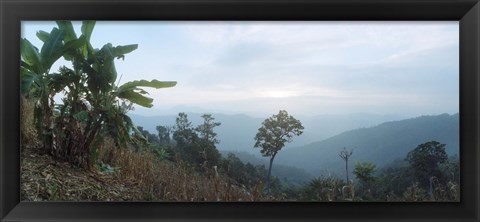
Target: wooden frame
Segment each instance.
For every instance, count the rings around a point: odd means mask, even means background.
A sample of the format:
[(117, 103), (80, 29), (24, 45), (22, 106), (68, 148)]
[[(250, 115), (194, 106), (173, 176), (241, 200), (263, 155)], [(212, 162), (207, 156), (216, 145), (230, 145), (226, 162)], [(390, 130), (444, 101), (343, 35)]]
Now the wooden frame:
[[(477, 0), (336, 0), (195, 0), (181, 0), (177, 1), (165, 0), (119, 0), (115, 1), (101, 0), (70, 1), (48, 0), (0, 0), (1, 29), (0, 44), (0, 109), (0, 221), (80, 221), (93, 220), (108, 221), (129, 220), (133, 221), (170, 220), (192, 221), (199, 220), (245, 221), (310, 220), (337, 221), (479, 221), (479, 185), (480, 174), (479, 167), (480, 79), (480, 5)], [(60, 20), (266, 20), (426, 20), (449, 20), (460, 21), (460, 124), (461, 202), (457, 203), (247, 203), (206, 203), (86, 202), (65, 203), (61, 202), (20, 202), (19, 115), (20, 53), (19, 46), (21, 20)]]

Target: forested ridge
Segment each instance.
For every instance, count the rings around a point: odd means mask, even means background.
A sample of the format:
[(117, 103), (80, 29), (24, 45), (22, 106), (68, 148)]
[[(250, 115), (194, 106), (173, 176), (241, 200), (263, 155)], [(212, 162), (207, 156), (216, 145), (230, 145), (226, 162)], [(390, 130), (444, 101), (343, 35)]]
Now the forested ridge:
[[(90, 41), (95, 25), (94, 21), (82, 21), (81, 34), (75, 33), (72, 23), (67, 21), (57, 21), (57, 27), (48, 32), (38, 31), (37, 36), (44, 44), (38, 49), (26, 39), (21, 39), (21, 87), (22, 91), (21, 156), (22, 160), (21, 193), (22, 200), (44, 201), (48, 200), (59, 201), (119, 201), (123, 200), (144, 201), (459, 201), (459, 156), (447, 155), (448, 146), (441, 141), (430, 140), (411, 143), (399, 161), (378, 168), (375, 161), (355, 157), (362, 157), (362, 151), (347, 143), (339, 147), (335, 146), (338, 156), (330, 159), (342, 164), (341, 170), (345, 175), (318, 174), (304, 181), (294, 181), (274, 176), (282, 173), (273, 173), (278, 165), (287, 162), (279, 158), (284, 153), (294, 152), (283, 148), (304, 133), (306, 129), (301, 121), (283, 109), (262, 121), (254, 137), (244, 139), (253, 142), (253, 149), (269, 160), (267, 165), (243, 161), (233, 153), (222, 156), (217, 147), (219, 143), (217, 129), (223, 123), (210, 113), (201, 114), (201, 123), (194, 125), (185, 111), (177, 114), (174, 124), (158, 123), (155, 133), (136, 125), (127, 114), (133, 108), (133, 104), (145, 107), (153, 107), (153, 99), (148, 97), (147, 88), (164, 90), (167, 96), (169, 87), (177, 87), (176, 81), (142, 80), (131, 81), (121, 84), (115, 68), (115, 60), (122, 59), (128, 60), (127, 54), (137, 49), (138, 45), (113, 46), (110, 42), (97, 49)], [(52, 65), (61, 58), (70, 64), (51, 71)], [(285, 167), (282, 172), (293, 170)]]

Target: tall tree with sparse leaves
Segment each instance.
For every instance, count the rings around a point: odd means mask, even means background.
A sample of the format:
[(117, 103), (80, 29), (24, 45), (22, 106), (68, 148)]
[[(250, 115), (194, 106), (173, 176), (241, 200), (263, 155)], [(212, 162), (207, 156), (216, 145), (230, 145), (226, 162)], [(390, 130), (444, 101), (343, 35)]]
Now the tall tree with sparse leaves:
[(353, 150), (347, 151), (345, 147), (344, 148), (341, 152), (340, 150), (339, 157), (342, 158), (345, 162), (346, 174), (346, 178), (348, 184), (349, 182), (349, 174), (348, 165), (348, 161), (350, 157), (353, 154)]
[(270, 181), (272, 165), (276, 155), (285, 145), (287, 143), (291, 142), (293, 137), (301, 135), (303, 132), (304, 127), (302, 126), (301, 122), (290, 115), (284, 110), (280, 110), (278, 114), (272, 116), (264, 120), (255, 137), (255, 143), (254, 148), (262, 148), (261, 152), (264, 157), (270, 157), (269, 168), (267, 178), (267, 192), (270, 193)]

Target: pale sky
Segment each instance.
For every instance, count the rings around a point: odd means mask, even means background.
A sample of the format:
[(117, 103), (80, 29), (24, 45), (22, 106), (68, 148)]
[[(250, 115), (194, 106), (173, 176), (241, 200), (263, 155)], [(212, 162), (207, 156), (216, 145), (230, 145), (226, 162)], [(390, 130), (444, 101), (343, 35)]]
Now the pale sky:
[[(343, 114), (356, 113), (393, 114), (411, 116), (447, 113), (453, 114), (459, 112), (459, 22), (97, 22), (92, 37), (92, 45), (98, 49), (108, 42), (114, 45), (139, 44), (139, 49), (116, 61), (117, 73), (122, 76), (121, 83), (139, 79), (167, 81), (178, 81), (177, 87), (165, 89), (147, 89), (154, 100), (154, 107), (148, 111), (139, 108), (135, 112), (161, 116), (171, 110), (187, 112), (197, 110), (213, 112), (273, 114), (282, 108), (295, 115)], [(56, 26), (54, 22), (22, 22), (22, 35), (40, 49), (42, 44), (34, 34), (39, 30), (49, 31)], [(78, 35), (80, 35), (80, 23), (74, 23)]]

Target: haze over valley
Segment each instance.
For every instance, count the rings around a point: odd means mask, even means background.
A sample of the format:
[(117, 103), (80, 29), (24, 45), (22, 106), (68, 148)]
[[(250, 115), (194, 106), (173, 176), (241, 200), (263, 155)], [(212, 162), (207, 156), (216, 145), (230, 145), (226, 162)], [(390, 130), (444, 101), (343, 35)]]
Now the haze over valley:
[[(419, 144), (429, 141), (437, 141), (446, 144), (446, 150), (449, 155), (459, 155), (459, 114), (444, 114), (406, 118), (399, 115), (380, 115), (359, 113), (347, 115), (325, 115), (298, 117), (304, 126), (304, 134), (295, 138), (278, 154), (276, 165), (273, 169), (272, 175), (280, 175), (283, 171), (278, 167), (288, 167), (296, 173), (286, 175), (282, 178), (297, 177), (289, 179), (297, 183), (301, 183), (314, 176), (331, 175), (342, 177), (345, 173), (343, 169), (344, 163), (337, 154), (345, 147), (354, 151), (350, 161), (352, 165), (359, 161), (371, 161), (381, 168), (397, 160), (397, 164), (403, 162), (405, 155)], [(258, 149), (254, 149), (254, 138), (264, 118), (250, 116), (243, 114), (227, 114), (213, 113), (212, 115), (221, 125), (216, 128), (219, 143), (217, 147), (224, 157), (233, 152), (243, 161), (258, 164), (268, 165), (268, 158), (262, 157)], [(155, 134), (157, 125), (171, 126), (175, 124), (176, 115), (152, 116), (143, 116), (132, 113), (130, 115), (134, 123)], [(193, 125), (201, 124), (201, 113), (186, 112)]]

